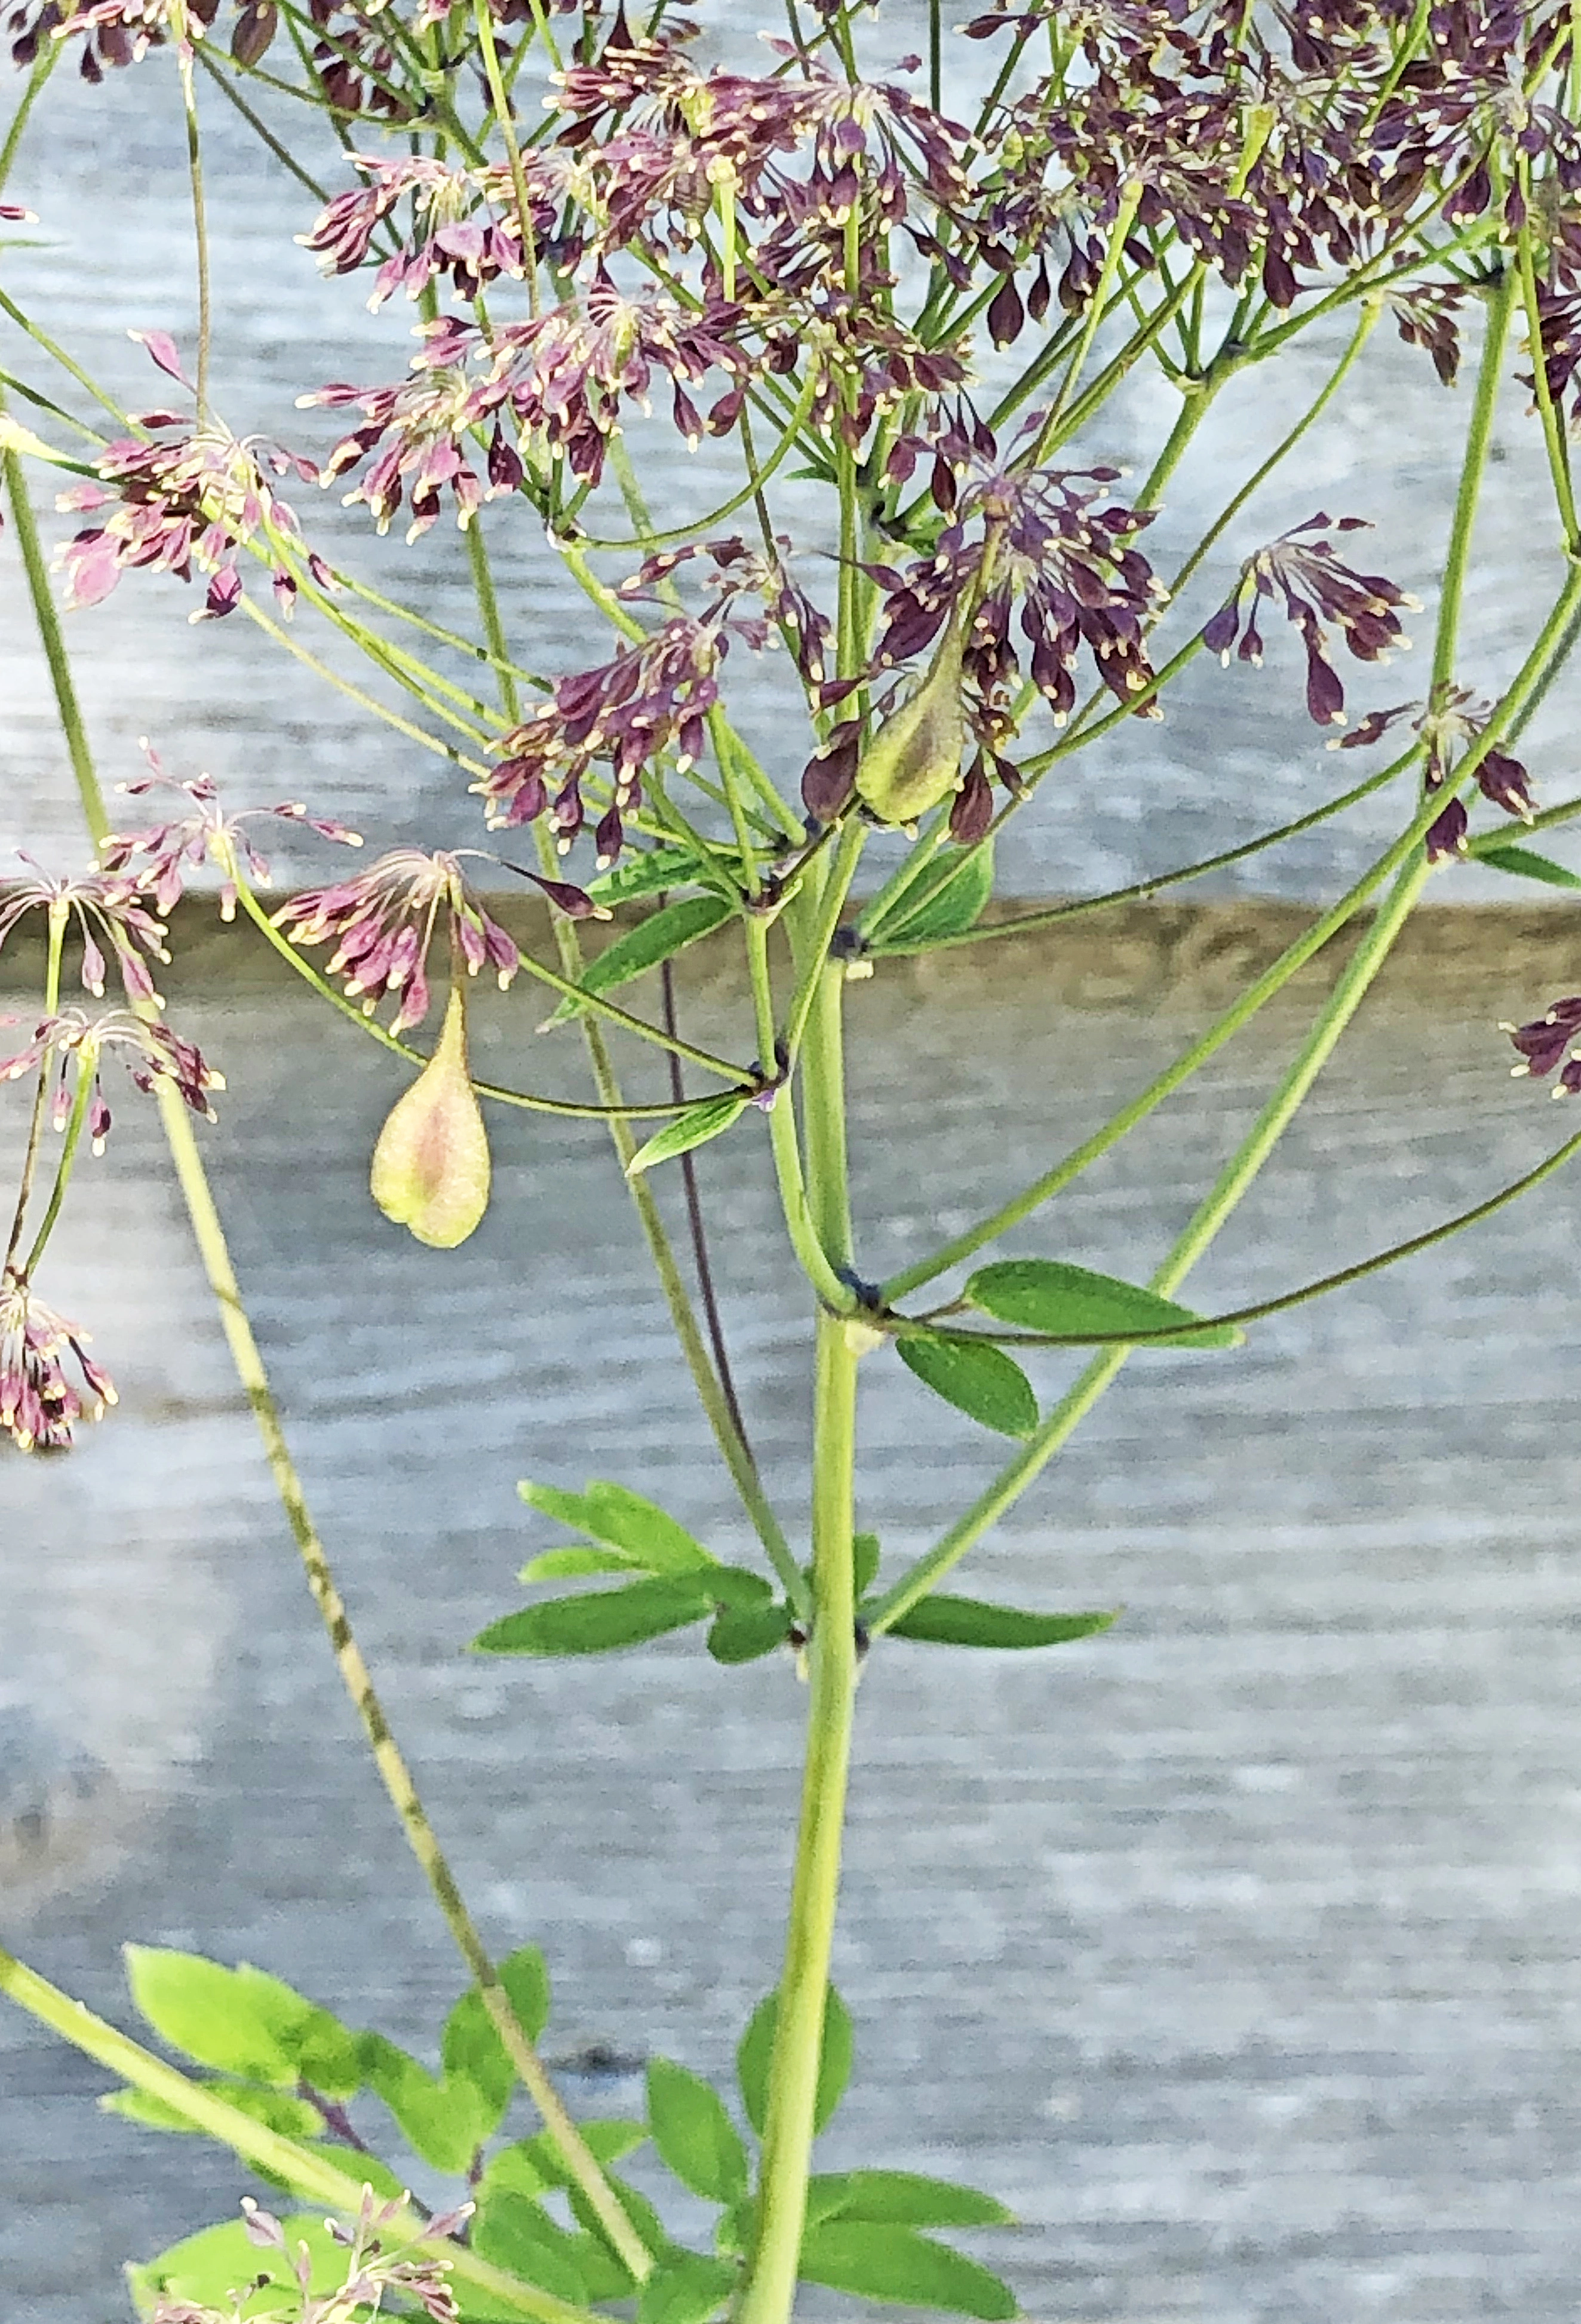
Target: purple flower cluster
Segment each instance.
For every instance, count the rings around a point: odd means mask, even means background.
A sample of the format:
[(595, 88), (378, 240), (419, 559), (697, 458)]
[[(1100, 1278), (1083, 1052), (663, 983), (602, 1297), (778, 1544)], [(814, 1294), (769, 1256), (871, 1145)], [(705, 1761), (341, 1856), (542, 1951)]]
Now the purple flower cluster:
[[(1413, 702), (1368, 715), (1351, 733), (1330, 747), (1347, 749), (1372, 745), (1403, 719), (1425, 741), (1424, 788), (1428, 795), (1446, 788), (1456, 774), (1456, 756), (1479, 740), (1493, 707), (1465, 688), (1446, 686), (1437, 689), (1428, 703)], [(1487, 800), (1512, 816), (1530, 823), (1534, 806), (1530, 772), (1521, 761), (1494, 746), (1481, 752), (1474, 774), (1479, 790)], [(1463, 799), (1452, 796), (1425, 836), (1428, 860), (1435, 861), (1465, 853), (1470, 818)]]
[(205, 774), (184, 781), (167, 776), (145, 739), (141, 745), (150, 763), (149, 776), (120, 787), (125, 796), (141, 797), (156, 790), (175, 791), (183, 803), (180, 811), (140, 830), (109, 835), (102, 857), (107, 872), (124, 876), (150, 896), (159, 912), (168, 913), (180, 896), (190, 872), (210, 862), (221, 872), (220, 909), (224, 920), (235, 918), (238, 878), (243, 872), (254, 885), (269, 886), (272, 868), (246, 832), (248, 824), (272, 818), (302, 825), (329, 840), (358, 848), (362, 835), (337, 821), (311, 815), (300, 802), (285, 802), (266, 809), (226, 813), (213, 779)]
[[(520, 228), (496, 211), (513, 201), (513, 189), (500, 169), (458, 170), (421, 154), (393, 161), (353, 153), (347, 158), (370, 182), (334, 196), (300, 243), (318, 254), (326, 275), (345, 275), (365, 263), (377, 234), (405, 197), (411, 201), (411, 226), (378, 268), (368, 307), (375, 310), (399, 290), (413, 301), (436, 281), (446, 281), (456, 296), (468, 302), (502, 274), (519, 278), (524, 271)], [(541, 249), (552, 235), (556, 209), (551, 190), (546, 187), (532, 198), (532, 225)], [(549, 174), (535, 156), (529, 168), (529, 189)]]
[[(235, 610), (244, 594), (237, 553), (261, 535), (272, 535), (276, 597), (288, 613), (294, 603), (298, 584), (279, 558), (282, 542), (300, 539), (294, 512), (274, 493), (270, 479), (293, 474), (303, 482), (319, 481), (314, 464), (256, 438), (239, 441), (217, 425), (196, 427), (186, 413), (160, 410), (132, 415), (134, 424), (148, 433), (111, 442), (94, 462), (100, 483), (77, 485), (57, 496), (60, 510), (79, 513), (111, 512), (66, 542), (58, 558), (69, 578), (68, 605), (79, 608), (100, 603), (112, 593), (125, 571), (137, 568), (171, 572), (188, 581), (195, 570), (210, 576), (204, 606), (190, 617), (193, 622), (222, 617)], [(180, 355), (162, 332), (135, 332), (161, 369), (181, 380)], [(322, 587), (333, 586), (332, 577), (319, 558), (307, 556), (309, 568)], [(180, 431), (165, 441), (153, 439), (169, 430)]]
[(423, 1022), (431, 1002), (425, 963), (441, 918), (448, 933), (452, 954), (473, 975), (488, 964), (504, 991), (520, 969), (520, 953), (507, 932), (491, 918), (466, 881), (457, 854), (406, 848), (390, 852), (356, 878), (296, 895), (274, 913), (275, 924), (299, 946), (335, 944), (327, 969), (371, 1015), (383, 997), (397, 1000), (390, 1029), (397, 1035)]
[(67, 927), (75, 925), (80, 945), (80, 979), (83, 988), (97, 999), (104, 996), (107, 969), (106, 954), (114, 957), (127, 1001), (162, 1006), (149, 963), (169, 963), (165, 927), (147, 908), (137, 879), (96, 872), (77, 877), (51, 877), (24, 854), (30, 876), (0, 887), (0, 946), (31, 912), (40, 912)]
[[(0, 1427), (22, 1451), (63, 1449), (71, 1445), (74, 1424), (84, 1418), (97, 1419), (118, 1397), (110, 1375), (86, 1353), (82, 1331), (45, 1305), (9, 1265), (0, 1274)], [(69, 1356), (76, 1366), (77, 1380), (67, 1370)]]
[(1500, 1028), (1508, 1033), (1522, 1061), (1512, 1068), (1512, 1077), (1544, 1078), (1564, 1061), (1551, 1095), (1558, 1099), (1581, 1093), (1581, 995), (1558, 999), (1543, 1017), (1520, 1027), (1506, 1023)]
[(624, 819), (641, 805), (643, 775), (667, 750), (675, 750), (678, 771), (685, 772), (703, 752), (707, 715), (718, 699), (717, 672), (734, 631), (745, 630), (752, 643), (763, 642), (766, 625), (726, 618), (717, 611), (708, 619), (679, 613), (666, 620), (640, 645), (623, 646), (608, 662), (558, 679), (549, 700), (500, 742), (501, 761), (474, 787), (483, 796), (487, 821), (495, 828), (522, 825), (548, 813), (560, 852), (566, 853), (588, 819), (583, 787), (599, 762), (609, 763), (612, 798), (596, 824), (595, 843), (601, 865), (617, 857), (624, 840)]
[(1309, 715), (1319, 724), (1344, 724), (1345, 697), (1343, 683), (1329, 654), (1327, 622), (1337, 625), (1351, 656), (1366, 662), (1386, 661), (1391, 650), (1410, 646), (1401, 631), (1398, 609), (1420, 610), (1418, 602), (1381, 576), (1361, 574), (1343, 561), (1326, 535), (1329, 530), (1344, 534), (1368, 528), (1364, 519), (1345, 518), (1335, 524), (1322, 512), (1291, 530), (1246, 560), (1234, 590), (1203, 629), (1203, 641), (1227, 666), (1233, 648), (1241, 661), (1261, 667), (1264, 642), (1257, 620), (1262, 603), (1281, 601), (1287, 620), (1300, 631), (1308, 661), (1307, 702)]
[(86, 1082), (88, 1087), (86, 1125), (95, 1154), (102, 1153), (113, 1121), (98, 1068), (106, 1050), (119, 1055), (138, 1089), (151, 1093), (155, 1079), (168, 1081), (190, 1109), (212, 1122), (217, 1120), (208, 1093), (225, 1089), (224, 1076), (208, 1065), (197, 1047), (176, 1033), (162, 1019), (141, 1018), (126, 1010), (114, 1010), (94, 1019), (75, 1006), (42, 1020), (20, 1050), (0, 1060), (0, 1082), (20, 1079), (43, 1068), (50, 1080), (49, 1112), (56, 1129), (64, 1129), (77, 1092)]

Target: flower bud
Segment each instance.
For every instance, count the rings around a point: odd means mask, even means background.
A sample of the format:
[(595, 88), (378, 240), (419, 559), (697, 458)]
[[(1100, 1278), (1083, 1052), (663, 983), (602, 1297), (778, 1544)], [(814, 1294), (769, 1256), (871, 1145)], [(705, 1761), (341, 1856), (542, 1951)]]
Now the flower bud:
[(929, 669), (916, 693), (880, 728), (856, 767), (855, 790), (874, 816), (883, 824), (909, 825), (961, 786), (961, 761), (968, 734), (960, 696), (962, 643), (958, 613), (940, 641)]
[(370, 1184), (374, 1199), (384, 1214), (429, 1247), (450, 1249), (467, 1240), (480, 1222), (490, 1200), (491, 1162), (484, 1120), (468, 1072), (464, 984), (451, 985), (443, 1028), (434, 1052), (418, 1079), (395, 1104), (382, 1130), (373, 1156)]

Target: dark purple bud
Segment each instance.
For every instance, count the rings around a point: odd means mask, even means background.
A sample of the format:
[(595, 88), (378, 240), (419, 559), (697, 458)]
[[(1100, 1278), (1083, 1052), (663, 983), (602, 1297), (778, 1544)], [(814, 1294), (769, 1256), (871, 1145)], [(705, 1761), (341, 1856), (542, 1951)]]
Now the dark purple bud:
[(1001, 347), (1011, 345), (1020, 334), (1025, 321), (1025, 310), (1012, 275), (1006, 274), (987, 309), (986, 321), (989, 333), (995, 346)]
[(952, 806), (948, 825), (950, 840), (963, 846), (975, 844), (986, 836), (994, 816), (993, 792), (979, 753), (970, 768)]
[(514, 492), (520, 489), (524, 476), (523, 465), (516, 450), (504, 438), (501, 429), (496, 425), (488, 448), (486, 466), (490, 485), (497, 491)]
[(222, 567), (214, 576), (208, 590), (203, 614), (193, 618), (223, 618), (235, 611), (242, 597), (243, 590), (240, 574), (234, 566)]
[(248, 0), (236, 18), (231, 37), (230, 51), (233, 59), (245, 69), (251, 69), (258, 65), (273, 43), (278, 28), (278, 10), (273, 0)]
[(936, 456), (931, 472), (930, 485), (931, 497), (942, 512), (950, 513), (955, 509), (957, 494), (957, 482), (953, 469), (941, 455)]
[(1425, 844), (1428, 862), (1434, 862), (1465, 853), (1469, 817), (1465, 807), (1459, 799), (1454, 799), (1447, 805), (1427, 832)]
[(1519, 761), (1497, 750), (1488, 750), (1476, 770), (1476, 780), (1484, 797), (1510, 814), (1530, 821), (1534, 808), (1528, 770)]
[(180, 357), (173, 338), (168, 333), (134, 329), (127, 334), (134, 341), (143, 345), (155, 365), (185, 385), (190, 385), (182, 372)]
[(607, 908), (599, 905), (581, 889), (571, 884), (545, 879), (534, 873), (527, 873), (527, 877), (543, 892), (554, 908), (569, 918), (578, 920), (591, 918), (608, 918), (613, 917)]
[(1051, 289), (1046, 261), (1040, 259), (1036, 275), (1028, 291), (1026, 302), (1027, 313), (1034, 323), (1040, 326), (1045, 319), (1050, 303)]
[(1232, 598), (1217, 610), (1205, 626), (1202, 633), (1204, 645), (1226, 661), (1239, 631), (1240, 613), (1238, 598)]
[(1343, 722), (1345, 696), (1343, 686), (1338, 675), (1312, 641), (1308, 639), (1307, 704), (1309, 715), (1318, 724), (1336, 724)]
[(860, 721), (847, 721), (836, 728), (823, 749), (809, 761), (802, 775), (801, 795), (809, 814), (822, 823), (832, 823), (844, 811), (853, 795), (861, 734)]
[(1284, 256), (1271, 248), (1265, 255), (1262, 278), (1264, 293), (1277, 309), (1287, 309), (1292, 306), (1299, 293), (1299, 286), (1293, 270)]

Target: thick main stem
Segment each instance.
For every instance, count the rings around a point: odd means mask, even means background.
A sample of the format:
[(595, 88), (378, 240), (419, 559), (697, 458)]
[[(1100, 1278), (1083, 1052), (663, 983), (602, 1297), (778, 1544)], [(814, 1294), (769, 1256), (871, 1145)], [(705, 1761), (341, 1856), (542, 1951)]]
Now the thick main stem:
[[(756, 2241), (737, 2324), (787, 2324), (793, 2309), (802, 2237), (838, 1885), (857, 1671), (854, 1559), (856, 1356), (845, 1321), (825, 1309), (817, 1323), (811, 1528), (815, 1610), (809, 1652), (809, 1720), (796, 1856), (765, 2121)], [(828, 1264), (844, 1267), (849, 1260), (851, 1238), (845, 1147), (845, 1097), (840, 1015), (844, 971), (835, 963), (823, 971), (803, 1053), (809, 1214)]]

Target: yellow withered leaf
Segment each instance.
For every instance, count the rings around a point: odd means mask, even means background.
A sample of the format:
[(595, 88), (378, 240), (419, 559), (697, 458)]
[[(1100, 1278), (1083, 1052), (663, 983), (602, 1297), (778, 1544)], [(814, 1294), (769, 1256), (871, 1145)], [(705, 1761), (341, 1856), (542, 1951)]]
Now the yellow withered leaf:
[(370, 1183), (374, 1200), (389, 1219), (406, 1227), (423, 1244), (440, 1249), (454, 1248), (473, 1234), (489, 1202), (492, 1167), (485, 1124), (468, 1069), (464, 987), (457, 982), (451, 987), (439, 1040), (421, 1074), (391, 1111), (374, 1150)]

